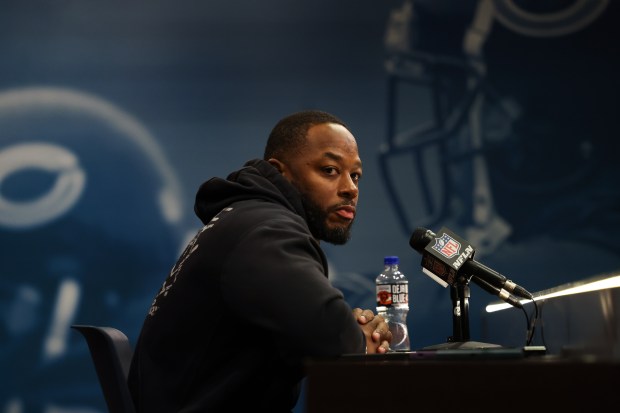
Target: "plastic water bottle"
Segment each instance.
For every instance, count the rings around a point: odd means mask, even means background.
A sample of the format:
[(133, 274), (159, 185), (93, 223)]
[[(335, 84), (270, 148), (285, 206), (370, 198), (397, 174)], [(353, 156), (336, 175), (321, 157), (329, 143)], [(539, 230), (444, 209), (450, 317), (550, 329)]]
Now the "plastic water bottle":
[(407, 325), (407, 315), (409, 310), (408, 289), (408, 281), (405, 275), (399, 271), (399, 258), (396, 256), (388, 256), (384, 258), (384, 270), (376, 279), (376, 289), (377, 313), (383, 316), (386, 320), (392, 333), (392, 341), (390, 347), (392, 351), (406, 351), (410, 350), (410, 340)]

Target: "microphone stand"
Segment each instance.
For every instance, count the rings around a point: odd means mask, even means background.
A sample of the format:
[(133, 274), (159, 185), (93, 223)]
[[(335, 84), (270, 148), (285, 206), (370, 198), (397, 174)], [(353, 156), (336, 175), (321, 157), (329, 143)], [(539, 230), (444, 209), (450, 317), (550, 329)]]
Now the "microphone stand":
[(470, 337), (469, 320), (469, 307), (470, 289), (467, 281), (463, 281), (465, 277), (459, 277), (456, 286), (451, 286), (451, 293), (453, 321), (453, 335), (447, 339), (450, 342), (464, 342), (469, 341)]
[(469, 301), (470, 295), (469, 278), (463, 276), (459, 276), (455, 284), (450, 286), (451, 290), (453, 328), (453, 335), (449, 337), (447, 342), (426, 347), (423, 349), (473, 349), (496, 348), (501, 348), (501, 345), (471, 341), (470, 340), (469, 315)]

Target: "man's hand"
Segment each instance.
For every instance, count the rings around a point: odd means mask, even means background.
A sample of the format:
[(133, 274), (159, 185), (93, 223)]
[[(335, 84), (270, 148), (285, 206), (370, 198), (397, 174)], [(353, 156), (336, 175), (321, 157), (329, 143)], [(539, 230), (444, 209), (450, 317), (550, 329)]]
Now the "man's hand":
[(389, 345), (392, 339), (392, 334), (389, 329), (389, 327), (382, 316), (376, 315), (370, 310), (363, 310), (359, 308), (355, 308), (353, 312), (366, 338), (367, 354), (380, 353), (385, 353), (389, 351)]

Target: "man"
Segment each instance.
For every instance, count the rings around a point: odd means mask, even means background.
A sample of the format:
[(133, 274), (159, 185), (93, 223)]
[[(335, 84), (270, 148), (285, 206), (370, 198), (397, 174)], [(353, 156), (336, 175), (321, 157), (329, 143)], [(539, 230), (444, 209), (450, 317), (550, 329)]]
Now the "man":
[(392, 336), (385, 321), (368, 310), (351, 309), (344, 300), (342, 293), (329, 283), (327, 261), (318, 240), (343, 245), (349, 238), (356, 211), (362, 167), (355, 139), (342, 121), (330, 114), (318, 111), (306, 111), (293, 114), (281, 120), (270, 133), (263, 160), (252, 160), (225, 179), (213, 178), (201, 185), (196, 197), (195, 212), (205, 225), (188, 245), (153, 302), (137, 343), (129, 377), (132, 394), (138, 412), (201, 412), (240, 411), (247, 406), (253, 411), (290, 412), (298, 398), (304, 358), (316, 356), (335, 356), (348, 353), (385, 353)]

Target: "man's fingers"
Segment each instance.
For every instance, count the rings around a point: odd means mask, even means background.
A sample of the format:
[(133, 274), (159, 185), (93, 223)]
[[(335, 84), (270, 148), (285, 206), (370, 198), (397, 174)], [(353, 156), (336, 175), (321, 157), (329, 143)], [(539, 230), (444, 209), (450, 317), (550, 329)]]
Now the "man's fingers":
[(374, 318), (374, 313), (370, 310), (367, 309), (362, 312), (362, 316), (367, 317), (365, 318), (369, 321), (372, 321)]
[(355, 316), (359, 323), (364, 324), (368, 323), (374, 319), (374, 314), (371, 310), (365, 309), (367, 310), (363, 310), (359, 308), (357, 308), (353, 310), (354, 317)]
[(387, 323), (383, 322), (382, 322), (378, 328), (374, 331), (372, 335), (373, 341), (378, 342), (386, 341), (387, 343), (391, 342), (392, 338), (392, 334), (387, 325)]
[(389, 352), (389, 343), (386, 341), (384, 341), (377, 350), (380, 353), (385, 353)]

